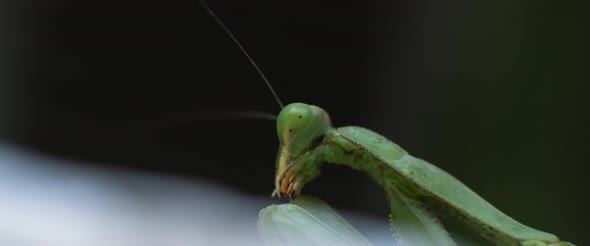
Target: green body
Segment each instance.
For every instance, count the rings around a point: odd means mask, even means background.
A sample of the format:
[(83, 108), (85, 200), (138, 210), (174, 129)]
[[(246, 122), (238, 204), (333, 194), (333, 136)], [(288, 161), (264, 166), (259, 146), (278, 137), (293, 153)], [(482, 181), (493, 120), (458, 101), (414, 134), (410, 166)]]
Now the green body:
[[(291, 196), (299, 193), (304, 184), (319, 175), (320, 165), (324, 163), (342, 164), (367, 172), (385, 191), (389, 198), (392, 209), (392, 226), (395, 232), (395, 219), (403, 219), (396, 215), (396, 209), (413, 211), (415, 221), (423, 221), (423, 229), (438, 238), (445, 232), (441, 225), (437, 227), (438, 221), (426, 211), (426, 207), (434, 207), (441, 208), (462, 221), (490, 240), (501, 245), (543, 245), (560, 244), (560, 240), (554, 235), (531, 228), (518, 222), (497, 209), (448, 173), (423, 160), (413, 157), (400, 147), (387, 139), (367, 129), (355, 127), (332, 128), (325, 113), (326, 121), (323, 126), (301, 126), (299, 122), (289, 123), (299, 119), (301, 110), (290, 109), (288, 105), (279, 116), (279, 134), (283, 134), (281, 141), (281, 149), (277, 162), (277, 189), (274, 194)], [(305, 136), (307, 148), (297, 147), (297, 153), (289, 150), (288, 145), (298, 140), (297, 131), (307, 127), (322, 129), (310, 131), (316, 134), (311, 137)], [(312, 111), (320, 109), (310, 105)], [(297, 103), (298, 108), (306, 105)], [(323, 116), (322, 112), (314, 115)], [(285, 129), (290, 129), (287, 134)], [(409, 213), (398, 213), (402, 215)]]
[(534, 240), (550, 243), (560, 242), (556, 236), (525, 226), (498, 210), (458, 180), (439, 168), (425, 161), (411, 156), (397, 145), (377, 134), (364, 128), (356, 127), (345, 127), (330, 130), (325, 141), (334, 154), (322, 161), (346, 164), (354, 168), (361, 169), (368, 172), (374, 180), (386, 189), (391, 186), (397, 187), (406, 196), (414, 199), (430, 206), (443, 206), (444, 210), (454, 215), (478, 231), (487, 238), (499, 244), (505, 245)]

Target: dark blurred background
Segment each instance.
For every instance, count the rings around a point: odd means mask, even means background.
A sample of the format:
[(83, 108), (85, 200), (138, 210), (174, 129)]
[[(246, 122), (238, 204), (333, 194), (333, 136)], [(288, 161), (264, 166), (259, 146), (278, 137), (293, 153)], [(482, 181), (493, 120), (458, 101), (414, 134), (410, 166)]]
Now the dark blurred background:
[[(336, 126), (359, 125), (383, 134), (413, 154), (447, 170), (507, 214), (526, 224), (582, 245), (590, 243), (583, 233), (587, 227), (590, 130), (587, 63), (588, 25), (586, 3), (530, 0), (513, 2), (431, 1), (208, 1), (263, 69), (284, 102), (302, 101), (326, 108)], [(128, 169), (146, 170), (227, 184), (249, 194), (270, 194), (273, 189), (274, 163), (278, 146), (274, 122), (254, 119), (224, 120), (212, 118), (210, 114), (252, 110), (277, 114), (280, 109), (254, 69), (227, 36), (194, 0), (156, 1), (5, 1), (0, 4), (0, 72), (0, 140), (59, 157)], [(388, 209), (382, 191), (365, 175), (343, 167), (327, 166), (319, 179), (306, 186), (305, 193), (320, 196), (335, 206), (387, 218)]]

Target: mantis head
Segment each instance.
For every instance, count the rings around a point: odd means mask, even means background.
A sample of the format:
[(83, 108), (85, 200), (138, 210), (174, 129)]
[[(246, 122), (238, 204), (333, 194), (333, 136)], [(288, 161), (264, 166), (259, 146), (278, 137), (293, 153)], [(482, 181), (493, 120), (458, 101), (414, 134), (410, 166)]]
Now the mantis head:
[(307, 151), (313, 148), (315, 144), (324, 135), (331, 126), (330, 118), (324, 110), (316, 106), (300, 103), (292, 103), (283, 108), (277, 119), (277, 131), (280, 143), (280, 149), (276, 164), (275, 189), (272, 196), (276, 195), (280, 198), (284, 195), (290, 197), (294, 195), (298, 195), (303, 185), (295, 178), (296, 174), (296, 159)]

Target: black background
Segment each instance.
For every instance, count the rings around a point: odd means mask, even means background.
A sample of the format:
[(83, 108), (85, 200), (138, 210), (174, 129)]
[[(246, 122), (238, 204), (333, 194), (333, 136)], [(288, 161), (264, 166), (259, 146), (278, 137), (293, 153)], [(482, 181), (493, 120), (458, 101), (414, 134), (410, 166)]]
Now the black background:
[[(516, 3), (473, 3), (469, 1), (233, 1), (209, 2), (263, 69), (284, 103), (300, 101), (320, 106), (327, 110), (336, 126), (359, 125), (379, 132), (415, 155), (434, 163), (457, 177), (500, 209), (522, 222), (583, 245), (588, 203), (587, 198), (590, 131), (586, 58), (587, 30), (582, 3), (555, 3), (551, 1), (523, 1)], [(0, 133), (3, 140), (64, 158), (88, 161), (94, 165), (137, 169), (216, 181), (251, 194), (270, 194), (273, 189), (274, 163), (278, 146), (274, 122), (254, 119), (217, 119), (210, 115), (250, 110), (278, 114), (278, 106), (254, 69), (227, 36), (195, 1), (61, 1), (47, 2), (7, 1), (3, 3), (3, 74), (0, 91)], [(327, 167), (321, 177), (307, 186), (304, 192), (320, 196), (335, 206), (386, 216), (387, 205), (379, 188), (363, 174), (340, 167)]]

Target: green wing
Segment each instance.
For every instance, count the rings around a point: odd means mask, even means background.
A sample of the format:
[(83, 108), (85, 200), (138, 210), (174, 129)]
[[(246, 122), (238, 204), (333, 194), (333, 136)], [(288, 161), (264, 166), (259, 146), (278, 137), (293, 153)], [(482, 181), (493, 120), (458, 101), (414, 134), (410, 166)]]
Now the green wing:
[[(512, 245), (530, 241), (540, 241), (548, 243), (555, 243), (560, 241), (556, 236), (525, 226), (498, 210), (458, 180), (444, 171), (427, 162), (409, 155), (402, 148), (383, 137), (369, 130), (358, 127), (345, 127), (337, 129), (341, 135), (350, 141), (365, 149), (381, 162), (392, 169), (394, 174), (390, 177), (381, 177), (385, 179), (392, 179), (406, 195), (414, 196), (423, 201), (429, 203), (434, 202), (456, 216), (491, 240), (503, 245)], [(386, 188), (390, 185), (388, 180), (376, 180)], [(374, 178), (381, 174), (372, 173)]]

